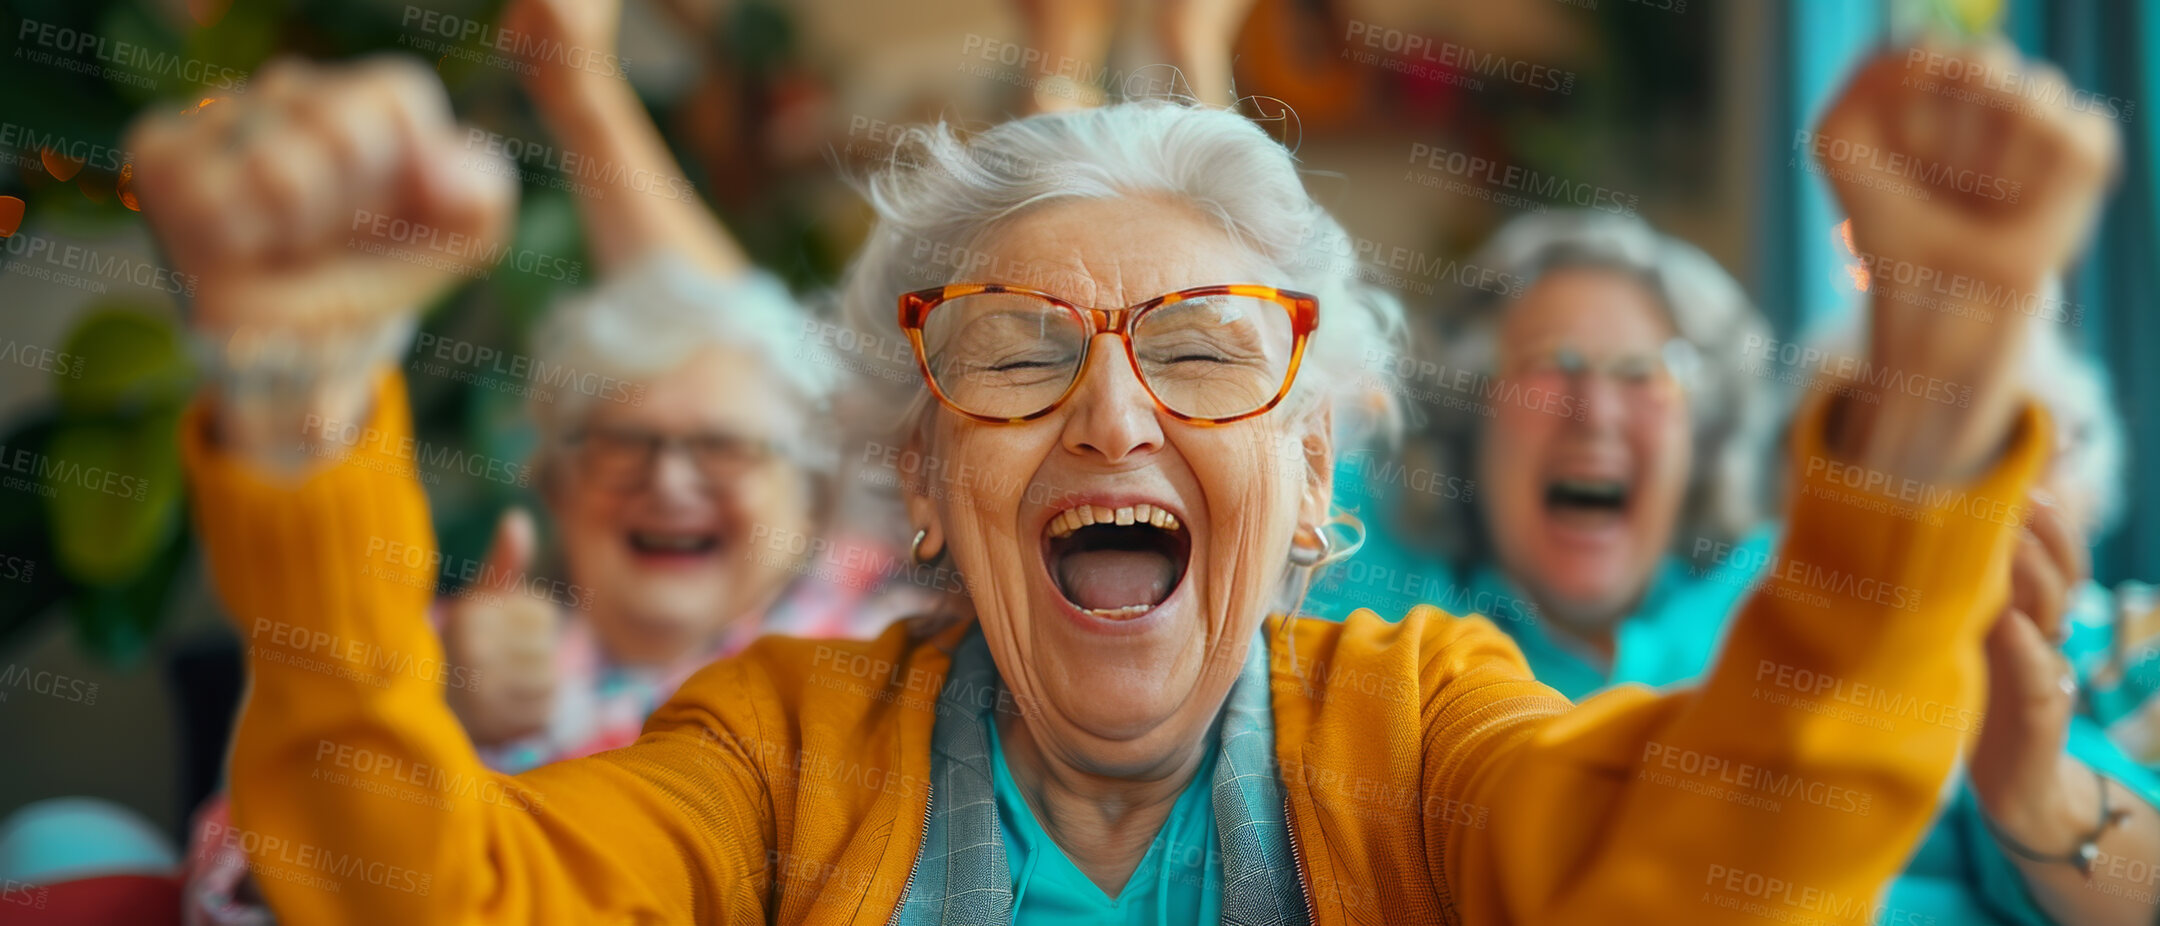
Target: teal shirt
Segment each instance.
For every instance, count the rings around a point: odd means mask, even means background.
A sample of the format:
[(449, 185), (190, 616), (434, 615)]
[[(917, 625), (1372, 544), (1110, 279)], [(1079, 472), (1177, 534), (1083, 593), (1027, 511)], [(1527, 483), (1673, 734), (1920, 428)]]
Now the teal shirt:
[(1013, 893), (1012, 922), (1019, 924), (1189, 924), (1218, 922), (1221, 913), (1222, 867), (1217, 845), (1214, 806), (1208, 795), (1217, 755), (1212, 733), (1201, 766), (1174, 803), (1170, 814), (1122, 891), (1114, 900), (1077, 868), (1041, 826), (1010, 774), (993, 721), (986, 717), (993, 770), (993, 787), (1001, 832), (1006, 846)]

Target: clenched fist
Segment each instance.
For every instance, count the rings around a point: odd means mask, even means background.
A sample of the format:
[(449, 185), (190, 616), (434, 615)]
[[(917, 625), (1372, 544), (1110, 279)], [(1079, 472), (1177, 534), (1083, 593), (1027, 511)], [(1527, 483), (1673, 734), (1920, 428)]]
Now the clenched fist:
[(1967, 408), (1938, 408), (1886, 394), (1882, 409), (1856, 408), (1839, 443), (1868, 463), (1920, 479), (1963, 479), (1992, 460), (2019, 408), (2019, 383), (2013, 374), (2034, 301), (2086, 238), (2117, 163), (2119, 142), (2108, 113), (2079, 105), (2058, 71), (2042, 63), (2022, 61), (2006, 44), (1928, 45), (1882, 55), (1864, 65), (1806, 142), (1851, 221), (1852, 241), (1872, 271), (1871, 361), (1905, 381), (1939, 381), (1972, 398)]
[(1810, 145), (1853, 225), (1854, 244), (1863, 254), (1916, 262), (1941, 272), (2009, 283), (2032, 284), (2065, 265), (2087, 235), (2118, 158), (2118, 138), (2106, 112), (2080, 105), (2060, 71), (2044, 62), (2022, 60), (2011, 46), (1998, 42), (1967, 45), (1923, 45), (1881, 56), (1865, 66), (1825, 117)]
[(386, 57), (347, 66), (320, 67), (292, 58), (271, 63), (247, 91), (180, 114), (159, 111), (139, 119), (128, 135), (144, 215), (176, 269), (199, 278), (193, 321), (219, 331), (256, 327), (284, 331), (327, 332), (416, 310), (458, 281), (483, 271), (499, 257), (515, 204), (515, 172), (465, 145), (438, 79), (414, 59)]

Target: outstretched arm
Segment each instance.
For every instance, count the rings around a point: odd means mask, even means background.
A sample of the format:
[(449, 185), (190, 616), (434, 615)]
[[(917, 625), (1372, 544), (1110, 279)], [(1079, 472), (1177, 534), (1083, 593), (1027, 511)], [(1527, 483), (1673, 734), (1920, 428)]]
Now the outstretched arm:
[(751, 267), (742, 249), (696, 194), (618, 63), (617, 36), (622, 7), (620, 0), (514, 0), (506, 12), (506, 27), (535, 38), (530, 48), (558, 50), (528, 56), (525, 84), (542, 117), (566, 151), (576, 156), (573, 178), (582, 188), (574, 194), (591, 250), (604, 274), (616, 272), (660, 251), (675, 250), (721, 278), (731, 277)]
[[(515, 195), (504, 174), (467, 161), (436, 78), (408, 60), (384, 60), (331, 70), (279, 61), (247, 92), (182, 116), (150, 115), (131, 134), (144, 213), (177, 268), (199, 281), (190, 323), (221, 358), (223, 377), (190, 411), (182, 435), (195, 511), (215, 584), (248, 643), (250, 685), (231, 756), (234, 825), (215, 838), (220, 848), (242, 854), (281, 919), (298, 923), (761, 921), (773, 825), (759, 767), (716, 720), (677, 710), (637, 746), (515, 779), (486, 770), (444, 701), (443, 686), (497, 683), (446, 661), (425, 612), (442, 569), (415, 469), (425, 454), (413, 440), (402, 384), (381, 356), (354, 352), (354, 332), (386, 332), (394, 353), (417, 307), (498, 257)], [(300, 389), (256, 377), (265, 359), (296, 353), (341, 359)]]

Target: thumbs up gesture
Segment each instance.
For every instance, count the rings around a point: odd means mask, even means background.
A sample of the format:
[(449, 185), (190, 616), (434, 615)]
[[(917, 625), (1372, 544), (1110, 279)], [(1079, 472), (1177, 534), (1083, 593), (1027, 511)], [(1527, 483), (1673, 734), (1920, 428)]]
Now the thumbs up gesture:
[(450, 607), (443, 630), (445, 651), (452, 664), (472, 669), (473, 685), (448, 688), (446, 698), (475, 744), (486, 746), (509, 742), (545, 729), (552, 709), (557, 685), (558, 612), (551, 602), (528, 594), (521, 586), (533, 561), (537, 544), (535, 523), (527, 512), (513, 507), (499, 522), (477, 586)]

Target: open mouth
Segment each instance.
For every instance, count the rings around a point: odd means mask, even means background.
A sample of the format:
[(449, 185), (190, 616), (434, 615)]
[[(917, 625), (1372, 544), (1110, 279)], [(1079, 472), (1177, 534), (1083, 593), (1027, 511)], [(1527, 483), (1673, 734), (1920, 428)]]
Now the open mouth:
[(1555, 479), (1548, 484), (1545, 496), (1546, 511), (1568, 523), (1580, 524), (1599, 524), (1624, 517), (1627, 512), (1630, 492), (1627, 482), (1607, 479)]
[(1187, 568), (1191, 547), (1190, 534), (1175, 515), (1154, 505), (1143, 504), (1115, 507), (1081, 504), (1052, 517), (1045, 528), (1044, 562), (1055, 586), (1072, 606), (1093, 616), (1113, 620), (1129, 620), (1147, 614), (1174, 593)]
[(719, 550), (720, 536), (712, 532), (679, 532), (644, 530), (629, 531), (628, 540), (631, 551), (642, 556), (657, 557), (698, 557), (708, 555)]

